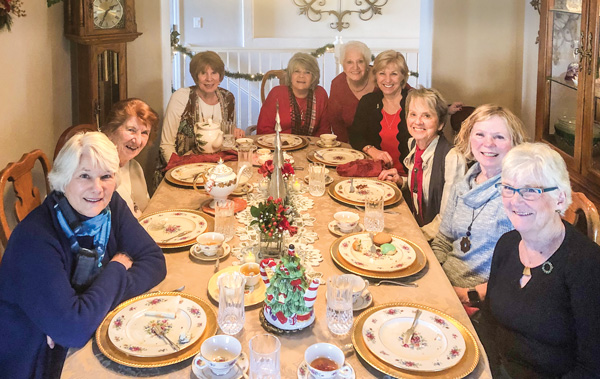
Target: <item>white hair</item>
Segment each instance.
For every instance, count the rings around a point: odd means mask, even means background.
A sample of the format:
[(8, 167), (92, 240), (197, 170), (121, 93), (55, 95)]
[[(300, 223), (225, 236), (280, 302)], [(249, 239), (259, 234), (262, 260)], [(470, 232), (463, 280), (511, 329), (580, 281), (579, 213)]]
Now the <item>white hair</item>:
[(572, 202), (572, 191), (566, 165), (560, 154), (555, 151), (546, 144), (537, 142), (539, 143), (526, 143), (513, 147), (505, 156), (502, 163), (502, 179), (503, 183), (505, 180), (524, 183), (532, 187), (540, 187), (545, 188), (554, 187), (558, 187), (559, 191), (551, 191), (547, 193), (557, 201), (562, 191), (565, 196), (565, 200), (560, 210), (562, 215)]
[(346, 58), (346, 52), (353, 49), (359, 51), (363, 57), (367, 66), (372, 60), (372, 53), (368, 46), (362, 42), (358, 41), (350, 41), (343, 44), (340, 48), (340, 54), (341, 62), (344, 62)]
[(99, 167), (103, 170), (111, 172), (116, 175), (119, 169), (119, 158), (116, 146), (110, 140), (103, 132), (88, 132), (86, 133), (79, 133), (70, 138), (62, 148), (54, 161), (54, 165), (48, 176), (49, 183), (52, 189), (60, 192), (64, 192), (74, 175), (84, 154), (88, 154), (94, 167)]

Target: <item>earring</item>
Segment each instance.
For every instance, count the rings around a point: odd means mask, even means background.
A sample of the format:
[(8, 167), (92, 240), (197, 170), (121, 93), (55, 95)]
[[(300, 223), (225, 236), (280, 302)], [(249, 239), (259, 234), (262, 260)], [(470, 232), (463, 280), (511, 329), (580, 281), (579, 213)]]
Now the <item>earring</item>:
[(561, 210), (560, 209), (556, 209), (555, 212), (560, 214), (561, 212)]

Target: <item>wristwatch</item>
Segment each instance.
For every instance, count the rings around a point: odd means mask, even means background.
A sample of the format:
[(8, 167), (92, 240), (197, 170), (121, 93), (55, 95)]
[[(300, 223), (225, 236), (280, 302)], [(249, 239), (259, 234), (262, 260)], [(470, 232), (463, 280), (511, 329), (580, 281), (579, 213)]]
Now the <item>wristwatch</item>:
[(473, 307), (479, 307), (481, 303), (481, 299), (478, 292), (473, 288), (472, 288), (468, 290), (468, 297), (470, 302)]

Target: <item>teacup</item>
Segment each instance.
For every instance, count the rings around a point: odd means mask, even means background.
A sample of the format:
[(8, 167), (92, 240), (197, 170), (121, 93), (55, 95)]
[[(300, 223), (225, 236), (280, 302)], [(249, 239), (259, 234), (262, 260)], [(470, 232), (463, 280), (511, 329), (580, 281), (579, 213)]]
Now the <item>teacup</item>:
[(202, 366), (202, 361), (206, 364), (213, 373), (218, 376), (227, 374), (234, 366), (242, 351), (241, 343), (234, 337), (226, 335), (217, 335), (207, 339), (202, 343), (200, 353), (194, 360), (193, 364), (199, 368)]
[(237, 140), (236, 138), (236, 143), (239, 145), (252, 145), (254, 141), (250, 138), (238, 138)]
[(317, 343), (308, 347), (305, 352), (304, 356), (309, 371), (313, 377), (321, 379), (334, 378), (344, 378), (349, 377), (349, 368), (344, 366), (345, 359), (344, 354), (341, 349), (334, 345), (327, 343)]
[(256, 151), (259, 157), (262, 156), (267, 156), (271, 154), (271, 150), (266, 148), (259, 148), (261, 149), (257, 149), (257, 151)]
[(369, 285), (369, 282), (359, 276), (352, 274), (345, 274), (341, 276), (347, 277), (351, 283), (352, 287), (352, 297), (354, 303), (366, 292)]
[(200, 235), (196, 238), (196, 242), (197, 242), (194, 246), (194, 251), (197, 253), (202, 253), (207, 256), (212, 256), (216, 255), (219, 250), (222, 246), (225, 239), (225, 237), (223, 234), (214, 232), (208, 232)]
[(337, 138), (338, 137), (334, 134), (322, 134), (320, 135), (321, 143), (325, 146), (332, 146), (335, 142)]
[(258, 263), (252, 262), (248, 262), (240, 265), (240, 271), (242, 275), (246, 278), (246, 286), (255, 287), (258, 283), (261, 278), (260, 273), (260, 267)]
[(356, 227), (359, 221), (360, 217), (357, 213), (348, 211), (341, 211), (334, 214), (334, 217), (341, 232), (346, 233), (352, 232)]

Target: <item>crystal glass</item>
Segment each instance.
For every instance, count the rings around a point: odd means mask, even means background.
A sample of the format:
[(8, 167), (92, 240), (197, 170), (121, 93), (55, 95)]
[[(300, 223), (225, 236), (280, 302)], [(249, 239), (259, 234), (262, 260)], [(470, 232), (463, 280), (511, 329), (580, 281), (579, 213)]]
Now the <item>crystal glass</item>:
[(236, 222), (234, 215), (234, 209), (235, 205), (232, 200), (217, 200), (215, 206), (215, 232), (223, 234), (225, 237), (225, 241), (228, 241), (232, 239), (234, 235), (235, 224)]
[(311, 163), (309, 166), (309, 193), (313, 196), (322, 196), (325, 192), (325, 176), (326, 169), (324, 164), (320, 163)]
[(222, 144), (223, 149), (233, 149), (235, 146), (235, 140), (233, 132), (235, 128), (236, 127), (234, 123), (230, 121), (224, 121), (222, 126), (223, 134), (224, 132), (223, 141), (223, 146)]
[[(238, 155), (237, 172), (242, 176), (238, 179), (238, 183), (242, 183), (241, 184), (249, 182), (253, 174), (253, 168), (252, 161), (256, 146), (251, 144), (246, 144), (238, 146)], [(244, 166), (244, 170), (240, 173), (240, 169)]]
[(251, 338), (249, 342), (250, 354), (250, 379), (280, 379), (280, 354), (281, 344), (279, 340), (276, 336), (269, 334), (259, 334)]
[(353, 314), (352, 297), (353, 285), (351, 281), (347, 276), (339, 275), (330, 277), (327, 284), (327, 310), (326, 312), (327, 322), (330, 332), (336, 335), (344, 335), (350, 332), (353, 322)]
[(246, 278), (238, 271), (221, 274), (218, 279), (219, 294), (218, 325), (224, 333), (231, 335), (236, 334), (242, 330), (245, 322), (244, 294)]
[(382, 194), (378, 193), (370, 193), (365, 196), (365, 208), (364, 223), (366, 231), (371, 232), (379, 232), (383, 231), (384, 227), (384, 213), (383, 211), (384, 207), (384, 203)]

